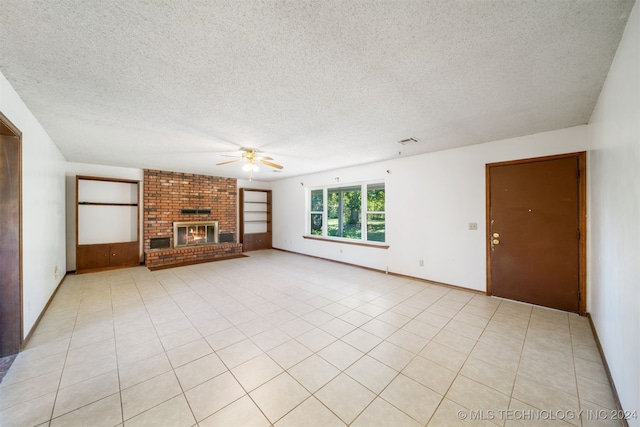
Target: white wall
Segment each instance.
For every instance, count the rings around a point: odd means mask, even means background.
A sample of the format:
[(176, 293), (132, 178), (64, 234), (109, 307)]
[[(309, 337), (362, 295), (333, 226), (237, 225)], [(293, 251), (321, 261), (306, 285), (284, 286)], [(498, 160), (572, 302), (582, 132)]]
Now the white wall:
[(28, 334), (57, 286), (64, 276), (65, 268), (65, 244), (64, 169), (65, 161), (61, 153), (3, 75), (0, 72), (0, 110), (22, 133), (22, 182), (23, 302), (23, 321), (24, 337)]
[(270, 182), (265, 182), (252, 180), (252, 181), (240, 179), (237, 180), (237, 186), (239, 190), (241, 188), (258, 189), (268, 190), (272, 188), (271, 187)]
[(76, 267), (76, 232), (75, 191), (76, 175), (86, 176), (133, 180), (140, 181), (139, 192), (139, 206), (140, 210), (139, 239), (141, 243), (141, 247), (140, 252), (142, 257), (142, 241), (143, 207), (142, 203), (143, 185), (143, 169), (109, 166), (81, 163), (67, 162), (66, 167), (66, 258), (66, 271), (75, 271)]
[[(571, 128), (400, 159), (272, 182), (274, 222), (273, 247), (363, 266), (426, 279), (482, 291), (486, 290), (485, 211), (485, 163), (582, 151), (587, 149), (587, 125)], [(385, 179), (387, 193), (386, 226), (388, 250), (305, 239), (305, 195), (308, 187), (336, 184), (336, 176), (341, 184), (378, 179)], [(478, 229), (474, 231), (467, 229), (470, 222), (478, 223)], [(424, 267), (419, 266), (420, 259), (424, 260)]]
[[(589, 155), (588, 174), (589, 241), (588, 306), (617, 389), (622, 406), (626, 411), (640, 410), (640, 165), (640, 6), (636, 4), (629, 19), (624, 35), (588, 127), (591, 149)], [(631, 426), (640, 426), (639, 420), (628, 420)]]

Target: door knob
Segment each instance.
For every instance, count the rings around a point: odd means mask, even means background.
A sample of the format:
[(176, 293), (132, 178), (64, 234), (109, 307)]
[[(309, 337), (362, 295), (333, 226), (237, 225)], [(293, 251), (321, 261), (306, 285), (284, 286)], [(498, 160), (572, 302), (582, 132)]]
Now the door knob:
[(493, 239), (492, 243), (495, 245), (499, 244), (501, 242), (497, 239)]
[(493, 237), (496, 238), (500, 237), (499, 236), (499, 233), (493, 233)]

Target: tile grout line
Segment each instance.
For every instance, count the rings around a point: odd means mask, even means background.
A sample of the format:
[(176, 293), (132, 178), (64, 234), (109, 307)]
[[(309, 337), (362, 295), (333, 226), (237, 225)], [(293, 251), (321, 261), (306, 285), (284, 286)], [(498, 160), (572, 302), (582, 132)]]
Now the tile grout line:
[[(480, 340), (481, 336), (485, 333), (487, 327), (490, 321), (494, 316), (501, 304), (499, 303), (493, 313), (489, 320), (483, 329), (483, 331), (480, 335), (471, 349), (466, 356), (464, 361), (458, 370), (447, 390), (443, 393), (442, 398), (434, 410), (426, 425), (430, 423), (445, 399), (448, 393), (456, 379), (459, 376), (462, 369), (468, 360), (471, 356), (471, 354), (477, 345)], [(466, 307), (473, 298), (473, 297), (458, 310), (457, 315), (465, 307)], [(440, 330), (440, 331), (444, 330), (449, 323), (453, 320), (455, 316), (453, 316)], [(451, 401), (463, 407), (465, 406), (451, 399)], [(471, 410), (473, 408), (465, 408)], [(470, 379), (474, 381), (476, 380)]]
[[(186, 396), (185, 391), (175, 372), (175, 368), (171, 362), (170, 358), (168, 356), (167, 351), (157, 331), (156, 324), (153, 320), (143, 296), (140, 292), (140, 288), (133, 277), (135, 287), (141, 298), (142, 303), (145, 307), (145, 311), (149, 317), (154, 330), (162, 347), (164, 354), (168, 361), (175, 379), (182, 393), (181, 393), (186, 403), (197, 426), (198, 422), (192, 408), (192, 406)], [(130, 420), (157, 407), (178, 396), (173, 396), (137, 414), (130, 418)], [(162, 284), (159, 279), (158, 282), (165, 290), (171, 299), (175, 302), (175, 300)], [(157, 375), (149, 379), (153, 379), (166, 374), (166, 372)], [(124, 417), (124, 407), (122, 407), (122, 412), (123, 424), (125, 420)], [(122, 389), (120, 392), (122, 402)], [(183, 313), (184, 315), (182, 308), (178, 306)], [(129, 386), (133, 387), (139, 384)], [(189, 322), (193, 325), (189, 318)], [(154, 277), (156, 276), (151, 272)], [(148, 379), (144, 381), (150, 380)]]
[(58, 382), (58, 386), (55, 393), (56, 393), (49, 418), (48, 423), (50, 426), (53, 421), (53, 417), (61, 387), (62, 380), (64, 376), (68, 356), (71, 349), (71, 345), (78, 320), (80, 309), (84, 295), (85, 291), (81, 280), (79, 285), (82, 289), (81, 296), (78, 301), (73, 327), (69, 340), (69, 343), (67, 347), (65, 358), (60, 376), (60, 378)]
[[(110, 304), (112, 315), (112, 326), (114, 338), (114, 350), (116, 361), (116, 367), (118, 379), (118, 392), (120, 404), (120, 419), (122, 424), (124, 425), (124, 406), (123, 402), (122, 393), (120, 371), (120, 367), (118, 359), (117, 342), (116, 328), (115, 321), (115, 311), (113, 307), (113, 290), (111, 282), (109, 285), (110, 300)], [(130, 275), (133, 281), (135, 286), (135, 282), (132, 275)]]

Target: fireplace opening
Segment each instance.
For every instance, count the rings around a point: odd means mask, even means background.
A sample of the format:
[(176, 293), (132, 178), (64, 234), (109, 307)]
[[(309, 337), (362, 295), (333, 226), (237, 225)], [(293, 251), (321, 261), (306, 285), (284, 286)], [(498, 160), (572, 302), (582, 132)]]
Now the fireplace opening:
[(174, 247), (180, 247), (204, 245), (218, 243), (218, 221), (192, 221), (190, 222), (174, 222)]
[(171, 247), (170, 242), (170, 237), (162, 237), (158, 238), (150, 238), (150, 249), (156, 249), (169, 248)]

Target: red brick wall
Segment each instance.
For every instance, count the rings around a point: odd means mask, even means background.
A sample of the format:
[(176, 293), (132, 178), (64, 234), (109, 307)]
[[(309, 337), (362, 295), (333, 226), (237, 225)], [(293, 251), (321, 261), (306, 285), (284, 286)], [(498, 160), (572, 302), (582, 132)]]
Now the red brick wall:
[(239, 256), (242, 251), (242, 244), (234, 243), (224, 243), (213, 245), (174, 249), (153, 249), (149, 252), (145, 254), (145, 265), (151, 269), (211, 261), (217, 258), (226, 258)]
[[(150, 238), (161, 237), (170, 237), (173, 249), (173, 221), (218, 221), (219, 233), (234, 233), (234, 242), (238, 242), (237, 229), (237, 179), (145, 169), (143, 189), (144, 211), (143, 236), (146, 265), (153, 264), (153, 260), (159, 260), (161, 251), (164, 265), (171, 263), (172, 253), (176, 264), (184, 262), (189, 250), (198, 254), (198, 260), (204, 260), (209, 254), (212, 258), (242, 253), (240, 244), (222, 244), (218, 247), (213, 246), (208, 249), (192, 248), (176, 250), (160, 249), (150, 249)], [(181, 214), (181, 209), (211, 209), (211, 214)]]

